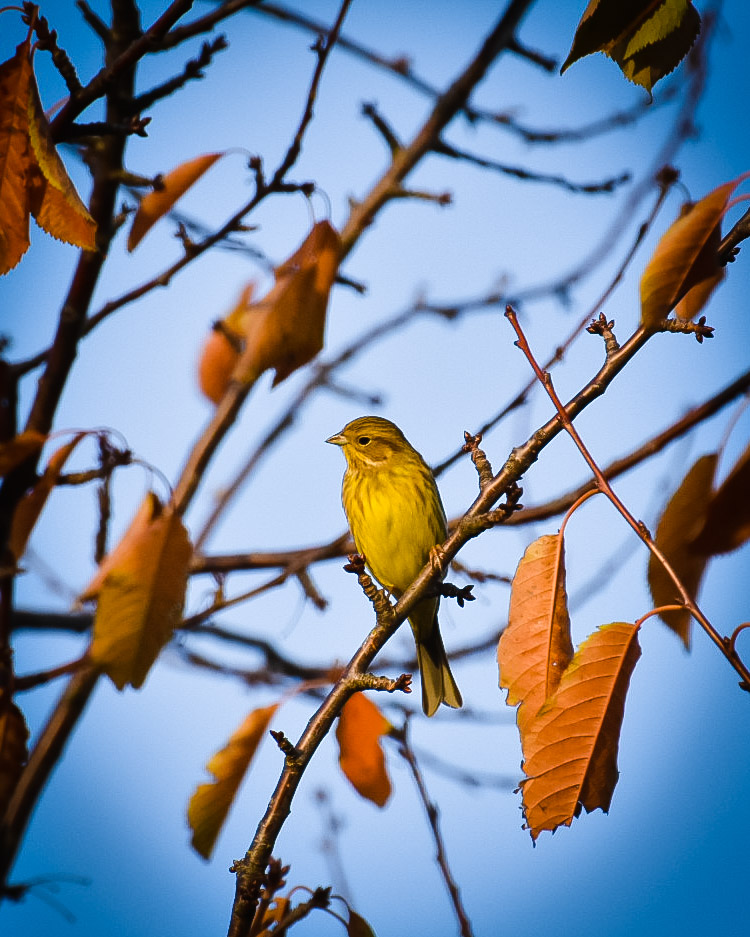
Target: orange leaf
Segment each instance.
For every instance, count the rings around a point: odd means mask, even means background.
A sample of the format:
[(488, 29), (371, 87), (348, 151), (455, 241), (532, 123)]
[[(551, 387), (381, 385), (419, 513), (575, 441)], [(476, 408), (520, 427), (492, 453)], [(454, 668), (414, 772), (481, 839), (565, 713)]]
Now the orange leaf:
[(387, 772), (384, 755), (380, 743), (381, 736), (390, 732), (392, 726), (375, 704), (359, 692), (351, 696), (342, 709), (336, 730), (336, 736), (339, 746), (339, 762), (341, 770), (360, 795), (380, 807), (384, 806), (391, 794), (391, 783)]
[(214, 781), (198, 785), (190, 800), (188, 807), (188, 822), (193, 834), (191, 842), (194, 849), (205, 859), (209, 859), (236, 794), (261, 741), (279, 704), (253, 710), (230, 738), (225, 746), (210, 759), (205, 769), (214, 776)]
[(163, 188), (149, 192), (142, 198), (135, 214), (128, 238), (127, 247), (128, 251), (133, 251), (153, 225), (170, 210), (185, 193), (224, 153), (217, 152), (202, 155), (181, 164), (163, 177)]
[(340, 258), (341, 244), (338, 233), (326, 220), (316, 224), (299, 249), (276, 270), (276, 283), (264, 299), (252, 308), (247, 320), (245, 349), (234, 377), (250, 385), (263, 373), (272, 367), (275, 371), (273, 387), (312, 359), (323, 347), (326, 313), (329, 294), (335, 278)]
[(27, 742), (29, 733), (23, 715), (18, 707), (10, 700), (7, 691), (1, 691), (0, 696), (0, 815), (3, 815), (10, 800), (27, 759)]
[(707, 507), (705, 523), (699, 535), (691, 544), (692, 551), (710, 555), (719, 554), (735, 550), (750, 538), (750, 445), (710, 500)]
[(204, 343), (199, 360), (198, 371), (199, 386), (204, 395), (214, 403), (218, 403), (225, 393), (244, 346), (244, 334), (255, 284), (251, 282), (243, 290), (233, 310), (214, 327)]
[[(690, 595), (695, 598), (708, 558), (692, 549), (692, 543), (703, 529), (709, 504), (717, 461), (717, 454), (704, 455), (696, 461), (664, 509), (657, 528), (655, 541)], [(652, 598), (656, 607), (680, 603), (680, 597), (672, 581), (658, 560), (650, 554), (648, 569), (648, 581)], [(686, 648), (690, 648), (690, 629), (691, 615), (687, 609), (663, 612), (660, 617), (682, 640)]]
[(41, 449), (46, 439), (45, 435), (32, 430), (25, 431), (6, 442), (0, 444), (0, 477), (3, 477), (32, 455), (37, 454)]
[(29, 56), (29, 41), (18, 45), (15, 56), (0, 65), (0, 274), (6, 273), (17, 265), (29, 246), (29, 198), (26, 182), (27, 174), (33, 160), (29, 150), (27, 102), (33, 74)]
[(508, 690), (507, 705), (520, 704), (517, 714), (517, 722), (523, 744), (526, 730), (543, 703), (555, 690), (573, 655), (565, 582), (564, 552), (561, 534), (542, 536), (529, 545), (517, 568), (512, 587), (508, 623), (498, 644), (498, 662), (500, 673), (500, 686)]
[(684, 209), (679, 217), (663, 235), (643, 273), (640, 286), (641, 306), (641, 324), (651, 327), (664, 319), (689, 290), (718, 273), (715, 250), (710, 250), (720, 239), (719, 225), (726, 211), (729, 200), (734, 190), (747, 174), (718, 187), (698, 202)]
[(81, 597), (82, 601), (98, 597), (89, 657), (111, 678), (118, 690), (129, 684), (136, 688), (141, 686), (163, 646), (168, 642), (181, 619), (192, 547), (180, 518), (169, 510), (165, 511), (155, 494), (150, 492), (118, 546), (103, 561), (98, 572)]
[(534, 840), (544, 829), (553, 831), (563, 824), (568, 826), (583, 807), (588, 813), (597, 808), (608, 811), (618, 776), (617, 755), (626, 695), (633, 669), (640, 655), (636, 625), (616, 622), (601, 627), (582, 643), (564, 674), (554, 695), (542, 708), (526, 736), (524, 770), (527, 776), (522, 782), (525, 821)]
[(68, 458), (86, 433), (82, 432), (75, 435), (71, 441), (56, 451), (50, 458), (44, 473), (34, 486), (19, 502), (14, 513), (9, 540), (9, 547), (17, 562), (22, 557), (31, 533), (51, 492), (55, 486)]
[(97, 226), (78, 194), (57, 151), (51, 136), (48, 122), (42, 107), (35, 81), (31, 80), (27, 105), (29, 121), (29, 137), (36, 163), (36, 170), (30, 174), (30, 211), (39, 225), (53, 237), (86, 250), (95, 251)]

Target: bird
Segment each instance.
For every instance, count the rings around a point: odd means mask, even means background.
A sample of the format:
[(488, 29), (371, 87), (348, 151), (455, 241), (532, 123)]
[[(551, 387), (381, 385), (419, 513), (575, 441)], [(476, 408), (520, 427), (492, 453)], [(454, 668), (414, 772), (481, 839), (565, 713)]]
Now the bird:
[[(356, 547), (374, 577), (384, 589), (398, 599), (413, 581), (425, 565), (440, 554), (435, 550), (447, 538), (447, 522), (439, 492), (431, 469), (394, 423), (378, 416), (362, 416), (350, 422), (338, 433), (328, 438), (327, 442), (341, 447), (347, 463), (342, 486), (342, 502)], [(462, 698), (449, 665), (438, 623), (439, 598), (432, 596), (419, 602), (410, 613), (409, 621), (414, 635), (422, 686), (422, 706), (426, 715), (433, 716), (441, 703), (453, 708), (461, 708)]]

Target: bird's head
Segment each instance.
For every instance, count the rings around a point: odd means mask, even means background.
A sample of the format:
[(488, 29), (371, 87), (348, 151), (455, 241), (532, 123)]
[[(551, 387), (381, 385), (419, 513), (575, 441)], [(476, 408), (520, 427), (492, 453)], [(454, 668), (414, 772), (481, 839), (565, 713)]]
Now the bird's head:
[(395, 457), (411, 455), (414, 451), (399, 428), (391, 422), (383, 418), (375, 416), (364, 416), (351, 421), (338, 433), (327, 439), (328, 443), (341, 446), (349, 466), (356, 468), (370, 468), (383, 467)]

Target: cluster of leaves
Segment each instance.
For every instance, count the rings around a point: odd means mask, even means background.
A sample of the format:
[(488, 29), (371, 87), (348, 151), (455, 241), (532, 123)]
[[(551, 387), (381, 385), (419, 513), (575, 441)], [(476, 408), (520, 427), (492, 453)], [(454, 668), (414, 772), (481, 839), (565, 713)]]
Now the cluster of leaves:
[[(627, 690), (640, 650), (637, 633), (649, 613), (636, 623), (614, 622), (602, 625), (573, 651), (565, 581), (564, 526), (558, 534), (541, 536), (528, 547), (513, 579), (508, 624), (497, 647), (501, 687), (508, 690), (507, 704), (518, 705), (517, 722), (522, 746), (525, 777), (521, 785), (526, 826), (535, 840), (542, 831), (569, 825), (582, 809), (608, 811), (618, 777), (617, 755)], [(750, 539), (750, 451), (748, 447), (719, 489), (713, 490), (718, 454), (703, 456), (692, 467), (665, 508), (658, 525), (655, 543), (662, 556), (650, 553), (648, 579), (656, 610), (689, 649), (692, 612), (684, 603), (683, 590), (694, 600), (710, 556), (734, 550)], [(741, 177), (714, 190), (694, 205), (686, 205), (677, 221), (665, 232), (644, 271), (641, 281), (641, 321), (644, 328), (687, 330), (724, 274), (717, 259), (721, 235), (720, 225)], [(698, 340), (711, 335), (701, 322), (695, 333)]]
[[(199, 784), (188, 805), (188, 822), (193, 832), (192, 846), (203, 858), (209, 858), (241, 784), (281, 702), (253, 710), (225, 744), (207, 763), (206, 768), (215, 778), (212, 782)], [(337, 724), (336, 737), (339, 747), (339, 764), (344, 775), (360, 795), (380, 807), (385, 806), (391, 794), (391, 785), (381, 744), (382, 737), (391, 733), (393, 728), (377, 706), (361, 693), (354, 693), (343, 707)], [(307, 686), (301, 685), (296, 692), (304, 691)], [(277, 739), (284, 748), (283, 739)]]

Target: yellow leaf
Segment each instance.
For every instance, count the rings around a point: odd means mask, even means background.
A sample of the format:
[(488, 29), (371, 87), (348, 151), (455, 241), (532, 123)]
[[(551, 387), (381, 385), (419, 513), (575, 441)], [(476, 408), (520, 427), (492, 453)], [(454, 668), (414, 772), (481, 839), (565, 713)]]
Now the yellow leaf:
[(204, 395), (214, 403), (218, 403), (226, 391), (244, 345), (244, 334), (255, 285), (252, 281), (243, 290), (233, 310), (212, 329), (202, 348), (198, 368), (198, 378), (199, 386)]
[(6, 689), (0, 692), (0, 816), (4, 814), (27, 759), (27, 742), (29, 733), (23, 715), (20, 710), (10, 699)]
[(557, 690), (541, 709), (526, 735), (524, 746), (524, 771), (527, 776), (521, 783), (526, 824), (535, 840), (543, 830), (553, 831), (563, 824), (568, 826), (583, 807), (588, 813), (599, 807), (607, 813), (618, 776), (617, 755), (626, 695), (632, 673), (640, 654), (636, 625), (616, 622), (601, 627), (583, 642), (563, 675)]
[(38, 453), (46, 440), (46, 436), (35, 431), (25, 431), (10, 440), (0, 444), (0, 478), (5, 476), (29, 457)]
[(360, 795), (380, 807), (384, 806), (391, 794), (391, 786), (380, 741), (382, 736), (389, 733), (392, 727), (377, 706), (360, 692), (352, 695), (343, 708), (337, 725), (336, 736), (339, 746), (339, 762), (341, 770)]
[(713, 555), (728, 552), (738, 548), (750, 538), (750, 445), (740, 458), (730, 473), (711, 498), (707, 506), (705, 523), (698, 537), (691, 542), (691, 549), (702, 554)]
[(127, 247), (128, 251), (133, 251), (153, 225), (170, 210), (185, 193), (224, 153), (218, 152), (205, 154), (183, 163), (163, 177), (163, 187), (159, 190), (153, 190), (143, 197), (135, 214), (128, 238)]
[(276, 270), (276, 283), (264, 299), (251, 308), (246, 327), (246, 346), (235, 373), (235, 379), (251, 385), (262, 373), (271, 368), (275, 370), (274, 386), (312, 359), (323, 347), (326, 314), (329, 294), (335, 278), (340, 259), (341, 243), (338, 233), (326, 220), (317, 223), (299, 249)]
[(192, 549), (187, 533), (178, 515), (162, 508), (157, 496), (150, 492), (127, 531), (114, 551), (103, 560), (99, 571), (80, 599), (98, 598), (89, 657), (105, 672), (119, 689), (130, 683), (135, 689), (141, 686), (163, 646), (168, 642), (181, 617)]
[(253, 710), (230, 738), (225, 746), (210, 759), (206, 767), (208, 772), (214, 776), (214, 781), (198, 785), (190, 800), (188, 807), (188, 822), (193, 834), (191, 842), (194, 849), (204, 858), (209, 859), (236, 794), (261, 741), (279, 704)]
[(6, 273), (17, 265), (29, 246), (29, 198), (26, 181), (32, 159), (29, 148), (27, 103), (33, 74), (29, 56), (29, 41), (17, 46), (15, 56), (0, 65), (0, 274)]
[(78, 444), (87, 434), (82, 432), (75, 435), (71, 441), (59, 449), (51, 456), (44, 472), (32, 489), (20, 500), (14, 512), (9, 539), (9, 547), (17, 562), (22, 557), (31, 533), (51, 492), (55, 486), (68, 458)]
[(691, 49), (700, 31), (701, 25), (700, 15), (693, 5), (682, 0), (665, 0), (650, 20), (646, 21), (637, 34), (612, 47), (607, 53), (620, 67), (625, 77), (632, 82), (643, 87), (650, 93), (656, 83), (676, 68)]
[(542, 536), (529, 545), (517, 568), (512, 587), (508, 623), (498, 644), (498, 661), (501, 687), (508, 690), (507, 705), (521, 704), (516, 715), (523, 745), (527, 728), (547, 698), (553, 694), (573, 655), (565, 582), (564, 552), (561, 534)]
[[(716, 249), (720, 240), (719, 225), (726, 211), (729, 200), (735, 188), (745, 178), (746, 174), (730, 182), (718, 187), (698, 202), (684, 209), (679, 217), (663, 235), (644, 271), (640, 285), (641, 309), (641, 323), (647, 327), (658, 324), (692, 288), (717, 274)], [(686, 305), (682, 312), (690, 311)]]
[(55, 238), (89, 251), (96, 250), (96, 224), (78, 194), (56, 149), (49, 130), (49, 125), (42, 107), (35, 81), (31, 80), (28, 101), (29, 135), (37, 170), (30, 175), (30, 210), (40, 227)]
[[(704, 527), (717, 461), (717, 454), (711, 454), (700, 457), (691, 468), (663, 511), (656, 532), (655, 541), (690, 595), (695, 598), (708, 558), (694, 550), (692, 543)], [(651, 554), (648, 567), (648, 583), (655, 607), (680, 603), (680, 598), (675, 586), (659, 561)], [(663, 612), (660, 617), (682, 640), (686, 648), (690, 648), (690, 631), (691, 615), (687, 609)]]
[(589, 54), (603, 52), (619, 65), (625, 77), (651, 91), (655, 83), (674, 69), (689, 51), (700, 30), (700, 15), (689, 0), (630, 0), (626, 3), (616, 0), (591, 0), (579, 23), (570, 52), (561, 69), (561, 73), (576, 61)]

